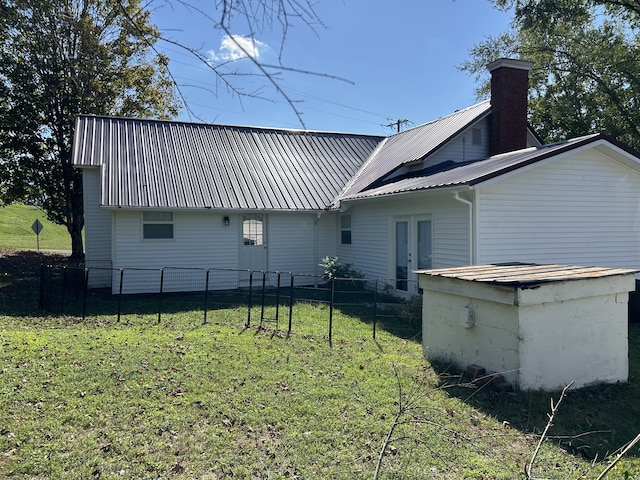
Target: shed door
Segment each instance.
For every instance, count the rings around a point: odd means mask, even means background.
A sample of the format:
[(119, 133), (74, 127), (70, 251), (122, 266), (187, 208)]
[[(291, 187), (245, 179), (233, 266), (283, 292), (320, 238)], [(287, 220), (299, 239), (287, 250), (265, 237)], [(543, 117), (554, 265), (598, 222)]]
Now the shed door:
[(412, 272), (416, 270), (432, 268), (432, 222), (429, 217), (419, 216), (412, 216), (408, 217), (400, 217), (395, 220), (394, 242), (395, 246), (394, 266), (396, 289), (413, 294), (418, 292), (417, 275)]
[(263, 271), (267, 270), (267, 255), (266, 232), (266, 215), (260, 213), (242, 214), (242, 232), (240, 250), (240, 267), (245, 270), (259, 271)]

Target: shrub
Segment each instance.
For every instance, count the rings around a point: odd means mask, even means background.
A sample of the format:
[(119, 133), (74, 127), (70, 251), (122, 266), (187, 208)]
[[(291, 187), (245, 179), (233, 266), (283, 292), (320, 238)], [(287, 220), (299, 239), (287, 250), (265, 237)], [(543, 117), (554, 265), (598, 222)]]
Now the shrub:
[(323, 277), (325, 280), (346, 279), (360, 279), (364, 278), (364, 274), (356, 269), (354, 269), (351, 263), (340, 263), (339, 258), (337, 257), (330, 257), (326, 256), (320, 265), (323, 269)]

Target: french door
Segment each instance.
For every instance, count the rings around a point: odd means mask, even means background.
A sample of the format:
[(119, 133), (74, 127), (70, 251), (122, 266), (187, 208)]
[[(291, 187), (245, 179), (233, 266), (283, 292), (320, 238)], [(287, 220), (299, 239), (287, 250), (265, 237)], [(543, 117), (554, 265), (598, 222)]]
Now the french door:
[(394, 219), (394, 255), (395, 289), (413, 294), (418, 292), (417, 276), (413, 271), (432, 268), (432, 219), (427, 216), (405, 216)]

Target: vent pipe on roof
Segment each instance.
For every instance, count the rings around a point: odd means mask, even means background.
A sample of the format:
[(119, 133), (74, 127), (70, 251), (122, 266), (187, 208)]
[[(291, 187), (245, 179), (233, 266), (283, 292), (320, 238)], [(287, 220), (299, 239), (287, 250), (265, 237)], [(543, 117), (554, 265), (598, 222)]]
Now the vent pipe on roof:
[(528, 90), (528, 72), (534, 66), (532, 62), (513, 59), (502, 58), (490, 63), (487, 67), (491, 75), (491, 105), (492, 111), (490, 133), (490, 155), (498, 154), (522, 149), (527, 147), (527, 126)]

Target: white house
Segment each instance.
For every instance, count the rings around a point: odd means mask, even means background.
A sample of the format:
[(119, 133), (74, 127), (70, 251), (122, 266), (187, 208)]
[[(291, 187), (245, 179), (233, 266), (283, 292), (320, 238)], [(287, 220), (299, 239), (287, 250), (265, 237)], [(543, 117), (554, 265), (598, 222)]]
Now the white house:
[(83, 170), (87, 267), (127, 268), (188, 267), (212, 267), (317, 273), (322, 257), (337, 256), (370, 277), (391, 279), (397, 291), (417, 292), (416, 270), (510, 261), (587, 265), (640, 269), (640, 154), (602, 133), (544, 146), (526, 122), (529, 62), (502, 59), (488, 65), (493, 77), (491, 99), (418, 127), (388, 137), (87, 116), (77, 117), (73, 163)]

